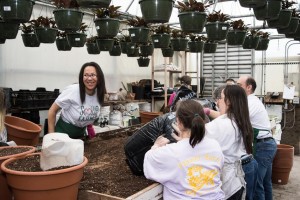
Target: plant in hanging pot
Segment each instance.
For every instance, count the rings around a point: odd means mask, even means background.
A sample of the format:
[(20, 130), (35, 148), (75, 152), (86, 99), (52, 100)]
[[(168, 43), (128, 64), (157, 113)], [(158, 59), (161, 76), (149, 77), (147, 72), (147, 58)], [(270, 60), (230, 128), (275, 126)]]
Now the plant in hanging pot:
[(240, 5), (243, 7), (250, 8), (261, 7), (265, 5), (267, 0), (239, 0)]
[(114, 41), (112, 49), (109, 51), (110, 56), (120, 56), (122, 52), (121, 53), (121, 48), (119, 39), (118, 38), (114, 38)]
[(32, 20), (29, 22), (34, 24), (34, 26), (35, 32), (37, 36), (40, 43), (54, 43), (55, 41), (58, 30), (56, 26), (56, 25), (55, 21), (51, 18), (40, 16), (36, 20)]
[(253, 8), (254, 14), (257, 20), (270, 20), (278, 18), (280, 10), (281, 10), (281, 0), (267, 0), (265, 5), (261, 7), (257, 7)]
[[(296, 9), (292, 9), (292, 14), (290, 23), (289, 23), (288, 27), (284, 28), (277, 28), (278, 33), (281, 34), (289, 34), (287, 35), (295, 33), (297, 29), (299, 24), (300, 15), (297, 11), (296, 13)], [(293, 38), (292, 36), (291, 38)]]
[(39, 47), (40, 45), (40, 43), (37, 37), (37, 36), (34, 31), (34, 25), (31, 23), (21, 23), (19, 27), (22, 32), (22, 40), (25, 47)]
[(151, 29), (151, 30), (154, 34), (151, 35), (152, 41), (155, 49), (156, 48), (167, 48), (169, 46), (170, 42), (171, 34), (170, 36), (171, 30), (171, 29), (169, 25), (167, 25), (161, 24)]
[(77, 1), (80, 6), (80, 7), (89, 8), (107, 8), (111, 2), (111, 0), (77, 0)]
[(114, 38), (104, 37), (102, 37), (98, 36), (96, 40), (98, 47), (100, 51), (111, 51), (113, 48), (114, 42)]
[(174, 52), (173, 48), (170, 44), (168, 48), (161, 48), (162, 53), (163, 57), (173, 57), (174, 53)]
[(260, 31), (256, 33), (258, 34), (257, 35), (260, 37), (258, 45), (255, 49), (256, 50), (264, 51), (267, 50), (269, 42), (269, 37), (270, 33), (261, 31)]
[(259, 41), (260, 38), (258, 34), (257, 34), (259, 30), (257, 29), (251, 29), (247, 31), (247, 34), (245, 40), (243, 44), (243, 49), (256, 49), (258, 45)]
[(207, 37), (209, 40), (218, 41), (226, 39), (226, 37), (228, 33), (229, 27), (230, 25), (228, 21), (230, 20), (230, 19), (229, 15), (222, 13), (220, 12), (222, 11), (215, 11), (207, 16), (207, 24), (205, 25), (207, 36)]
[(187, 48), (188, 39), (186, 38), (187, 36), (187, 34), (181, 30), (175, 29), (173, 29), (171, 33), (171, 44), (173, 48), (174, 51), (185, 51)]
[(204, 37), (202, 38), (205, 42), (204, 41), (203, 53), (214, 53), (216, 52), (218, 43), (215, 41), (209, 40), (208, 38)]
[(245, 25), (243, 20), (241, 19), (233, 21), (230, 22), (230, 28), (227, 35), (227, 41), (228, 45), (241, 45), (243, 44), (247, 33), (248, 27)]
[(79, 5), (76, 0), (51, 0), (56, 7), (53, 12), (55, 21), (57, 26), (59, 30), (72, 31), (76, 31), (80, 28), (82, 21), (84, 13), (79, 10)]
[(137, 44), (133, 43), (128, 43), (126, 49), (127, 58), (128, 57), (138, 57), (139, 55), (139, 49)]
[(107, 8), (103, 8), (93, 9), (93, 12), (96, 17), (96, 18), (94, 21), (97, 32), (99, 37), (107, 37), (111, 38), (115, 37), (118, 33), (119, 31), (120, 23), (119, 19), (117, 19), (120, 15), (119, 10), (121, 6), (117, 6), (111, 5)]
[(19, 24), (13, 23), (9, 23), (4, 21), (0, 15), (0, 39), (15, 39), (18, 33), (19, 28)]
[(67, 37), (68, 43), (69, 43), (71, 47), (83, 47), (86, 41), (86, 36), (87, 38), (86, 32), (88, 27), (89, 26), (84, 24), (86, 23), (81, 23), (80, 29), (77, 31), (67, 32)]
[(205, 37), (202, 35), (198, 36), (193, 34), (189, 34), (189, 36), (190, 40), (188, 42), (189, 52), (194, 53), (202, 52), (204, 45), (203, 38)]
[(174, 2), (174, 0), (139, 0), (140, 7), (142, 14), (143, 18), (149, 23), (164, 23), (168, 22), (171, 16), (173, 8)]
[(154, 47), (152, 43), (151, 42), (147, 42), (139, 45), (140, 51), (141, 56), (146, 57), (150, 56), (152, 55), (154, 51)]
[(127, 53), (127, 45), (131, 43), (131, 39), (129, 35), (123, 35), (122, 33), (122, 37), (120, 39), (121, 52), (125, 54)]
[(270, 20), (267, 20), (269, 28), (286, 28), (288, 27), (292, 17), (292, 14), (293, 10), (289, 8), (291, 8), (297, 2), (285, 0), (282, 0), (282, 3), (281, 10), (280, 10), (278, 18)]
[(0, 3), (0, 8), (1, 6), (0, 13), (6, 23), (7, 22), (15, 23), (15, 24), (28, 22), (30, 18), (32, 13), (33, 7), (35, 3), (33, 0), (1, 0)]
[(197, 2), (196, 0), (190, 0), (182, 2), (177, 1), (178, 5), (175, 5), (176, 8), (178, 8), (179, 14), (178, 14), (181, 30), (185, 32), (198, 33), (202, 32), (202, 31), (207, 20), (206, 8), (210, 6), (211, 5), (205, 5), (201, 2)]
[(100, 54), (100, 51), (96, 42), (97, 36), (91, 36), (88, 38), (86, 38), (86, 42), (85, 46), (86, 44), (88, 54)]
[(139, 67), (148, 67), (150, 62), (150, 59), (147, 57), (140, 56), (137, 60), (138, 62)]
[(145, 43), (147, 42), (149, 38), (149, 34), (150, 30), (148, 27), (148, 24), (144, 19), (137, 16), (134, 18), (130, 18), (132, 19), (127, 20), (127, 24), (132, 27), (128, 29), (130, 37), (131, 37), (131, 41), (134, 43)]
[(56, 45), (58, 50), (61, 51), (69, 51), (73, 48), (72, 47), (69, 43), (67, 39), (67, 35), (66, 31), (58, 31), (56, 41)]

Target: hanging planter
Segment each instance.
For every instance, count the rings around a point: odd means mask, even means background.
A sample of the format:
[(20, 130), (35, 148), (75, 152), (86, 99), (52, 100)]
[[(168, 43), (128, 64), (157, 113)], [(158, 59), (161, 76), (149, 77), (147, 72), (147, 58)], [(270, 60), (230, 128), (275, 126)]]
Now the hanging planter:
[(100, 54), (100, 51), (96, 42), (97, 36), (92, 36), (86, 39), (86, 45), (88, 54), (94, 54), (92, 55), (99, 54)]
[(253, 33), (254, 34), (246, 36), (245, 40), (243, 44), (243, 49), (256, 49), (258, 45), (260, 37)]
[(173, 57), (174, 53), (174, 51), (172, 47), (168, 47), (170, 48), (163, 48), (161, 49), (163, 57)]
[(223, 40), (226, 39), (227, 33), (228, 33), (230, 24), (225, 21), (228, 21), (230, 19), (229, 16), (224, 14), (219, 11), (218, 12), (214, 11), (213, 13), (208, 15), (207, 19), (207, 23), (205, 26), (208, 40), (217, 41)]
[(169, 46), (170, 42), (170, 40), (171, 36), (168, 34), (154, 34), (151, 36), (154, 47), (155, 48), (167, 48)]
[(292, 17), (290, 22), (288, 26), (289, 27), (283, 28), (277, 28), (278, 33), (281, 34), (291, 34), (295, 33), (299, 24), (299, 18), (297, 17)]
[(202, 41), (190, 41), (188, 42), (189, 52), (193, 53), (197, 53), (202, 52), (204, 46), (204, 42)]
[(121, 48), (120, 43), (118, 39), (115, 39), (114, 42), (112, 49), (109, 51), (110, 56), (120, 56), (122, 52), (121, 53)]
[(152, 55), (154, 51), (154, 47), (153, 44), (144, 44), (140, 46), (140, 50), (141, 56), (145, 57), (150, 56)]
[(84, 33), (67, 33), (67, 37), (68, 43), (69, 43), (71, 47), (83, 47), (86, 41), (86, 39), (87, 35)]
[(136, 44), (132, 43), (128, 43), (130, 44), (127, 44), (127, 48), (126, 53), (127, 51), (127, 57), (138, 57), (139, 55), (139, 48), (137, 48)]
[(20, 35), (22, 36), (23, 43), (25, 47), (38, 47), (40, 46), (40, 42), (39, 42), (36, 34), (34, 33), (30, 33), (28, 34), (24, 34)]
[(56, 44), (58, 51), (69, 51), (73, 48), (72, 47), (69, 43), (67, 39), (68, 38), (57, 38), (56, 40)]
[(80, 28), (82, 21), (84, 13), (76, 9), (64, 9), (58, 8), (60, 9), (55, 9), (53, 12), (55, 20), (55, 21), (59, 30), (72, 31), (76, 31)]
[(265, 5), (267, 0), (239, 0), (240, 5), (243, 7), (250, 8), (261, 7)]
[(56, 24), (54, 20), (51, 18), (41, 16), (35, 20), (31, 20), (35, 28), (34, 30), (37, 36), (40, 43), (53, 43), (55, 42), (58, 31), (57, 27), (56, 29)]
[(244, 43), (247, 32), (246, 31), (236, 30), (229, 30), (228, 34), (227, 35), (227, 44), (230, 45), (242, 45)]
[(147, 43), (148, 41), (150, 29), (145, 27), (133, 27), (128, 29), (130, 37), (132, 42), (137, 43)]
[(140, 7), (141, 9), (142, 15), (146, 22), (151, 23), (164, 23), (168, 22), (171, 16), (174, 3), (174, 0), (139, 0)]
[(253, 8), (254, 13), (257, 20), (270, 20), (275, 19), (279, 17), (279, 13), (281, 9), (281, 0), (267, 0), (266, 4), (264, 6), (260, 7)]
[(0, 21), (0, 38), (5, 39), (15, 39), (17, 36), (19, 28), (19, 24), (9, 23), (2, 21)]
[(89, 8), (107, 8), (111, 2), (111, 0), (77, 0), (77, 1), (80, 6), (80, 7)]
[(269, 39), (261, 38), (260, 37), (258, 45), (255, 49), (255, 50), (260, 51), (264, 51), (268, 49)]
[(269, 28), (284, 28), (288, 27), (289, 24), (291, 20), (292, 14), (292, 10), (286, 9), (282, 10), (281, 10), (279, 14), (279, 17), (276, 19), (271, 20), (267, 20), (267, 21)]
[(173, 48), (174, 51), (185, 51), (187, 48), (188, 39), (184, 38), (174, 38), (172, 39), (171, 40), (171, 44)]
[(150, 62), (150, 59), (147, 57), (141, 57), (137, 59), (139, 67), (148, 67)]
[(291, 33), (287, 33), (285, 34), (286, 38), (300, 38), (300, 25), (298, 25), (296, 31), (295, 32), (290, 34)]
[(217, 49), (217, 43), (215, 42), (206, 42), (204, 43), (203, 52), (206, 53), (215, 53)]
[(5, 38), (0, 38), (0, 44), (4, 44), (6, 40)]
[(114, 43), (114, 39), (105, 39), (99, 38), (96, 40), (99, 50), (102, 51), (111, 51), (113, 47)]
[(34, 1), (30, 0), (1, 0), (0, 3), (1, 9), (0, 13), (3, 18), (3, 20), (7, 22), (18, 23), (23, 23), (28, 22), (31, 16), (33, 8), (33, 6), (35, 3)]

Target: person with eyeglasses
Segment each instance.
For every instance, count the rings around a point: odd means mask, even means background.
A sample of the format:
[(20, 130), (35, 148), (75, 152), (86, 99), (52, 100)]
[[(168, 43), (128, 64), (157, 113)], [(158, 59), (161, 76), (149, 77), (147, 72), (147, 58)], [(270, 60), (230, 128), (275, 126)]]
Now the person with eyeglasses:
[[(57, 98), (50, 108), (48, 114), (48, 133), (59, 132), (68, 134), (71, 139), (83, 138), (86, 134), (86, 128), (92, 124), (99, 117), (100, 113), (100, 108), (104, 101), (104, 97), (106, 93), (106, 89), (104, 75), (101, 68), (97, 63), (93, 62), (84, 63), (79, 73), (79, 84), (74, 84), (69, 86), (65, 88), (62, 92)], [(57, 113), (61, 110), (60, 116), (58, 120), (56, 119)]]

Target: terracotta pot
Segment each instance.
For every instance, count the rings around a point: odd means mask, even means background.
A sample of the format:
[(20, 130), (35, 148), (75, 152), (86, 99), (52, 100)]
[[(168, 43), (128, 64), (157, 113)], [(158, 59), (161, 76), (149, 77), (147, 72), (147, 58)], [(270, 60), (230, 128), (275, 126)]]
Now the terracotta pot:
[(288, 183), (289, 175), (293, 165), (294, 153), (294, 147), (289, 145), (282, 144), (278, 144), (277, 147), (277, 151), (275, 157), (273, 161), (272, 172), (272, 182), (276, 184), (284, 185)]
[[(0, 169), (0, 188), (1, 200), (11, 200), (12, 198), (12, 196), (10, 188), (8, 187), (5, 173), (2, 173), (1, 168)], [(4, 156), (0, 157), (0, 165), (6, 160), (10, 158), (15, 157), (23, 156), (27, 154), (32, 153), (35, 151), (35, 147), (29, 146), (6, 146), (4, 147), (0, 147), (0, 151), (4, 149), (19, 148), (30, 148), (30, 149), (21, 153), (9, 155), (8, 156)]]
[(13, 116), (9, 116), (7, 115), (4, 122), (7, 130), (8, 141), (12, 140), (16, 142), (17, 145), (27, 145), (34, 146), (38, 144), (39, 140), (39, 135), (42, 129), (39, 125), (27, 120), (17, 117)]
[(160, 112), (140, 112), (141, 122), (142, 123), (147, 123), (151, 121), (153, 119), (163, 114)]
[[(73, 166), (68, 168), (49, 171), (33, 172), (17, 171), (7, 168), (8, 164), (13, 162), (21, 158), (12, 158), (4, 161), (0, 168), (6, 173), (8, 185), (11, 187), (14, 195), (14, 200), (51, 200), (56, 199), (77, 200), (78, 190), (79, 185), (80, 181), (83, 176), (83, 170), (88, 161), (85, 156), (83, 163), (79, 165)], [(41, 155), (38, 153), (31, 154), (25, 156), (27, 157), (37, 155)]]

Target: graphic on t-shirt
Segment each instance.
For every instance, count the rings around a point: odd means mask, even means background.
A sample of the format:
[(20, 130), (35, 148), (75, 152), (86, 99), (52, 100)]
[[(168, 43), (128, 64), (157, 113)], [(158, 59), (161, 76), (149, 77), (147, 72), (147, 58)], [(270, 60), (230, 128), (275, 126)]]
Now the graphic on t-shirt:
[(81, 110), (79, 118), (79, 121), (88, 121), (97, 119), (97, 113), (98, 113), (100, 109), (99, 106), (81, 106)]

